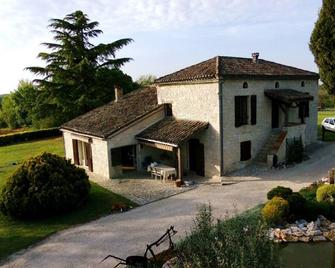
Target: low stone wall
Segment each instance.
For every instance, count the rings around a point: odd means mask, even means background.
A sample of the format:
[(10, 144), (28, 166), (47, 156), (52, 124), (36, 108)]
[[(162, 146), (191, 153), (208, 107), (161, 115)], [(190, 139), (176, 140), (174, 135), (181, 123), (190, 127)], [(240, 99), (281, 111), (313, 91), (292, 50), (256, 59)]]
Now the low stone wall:
[(316, 221), (306, 222), (308, 221), (302, 220), (297, 221), (293, 224), (288, 224), (283, 228), (270, 228), (270, 238), (275, 242), (281, 243), (282, 242), (314, 242), (335, 241), (335, 223), (328, 220), (324, 216), (320, 215)]

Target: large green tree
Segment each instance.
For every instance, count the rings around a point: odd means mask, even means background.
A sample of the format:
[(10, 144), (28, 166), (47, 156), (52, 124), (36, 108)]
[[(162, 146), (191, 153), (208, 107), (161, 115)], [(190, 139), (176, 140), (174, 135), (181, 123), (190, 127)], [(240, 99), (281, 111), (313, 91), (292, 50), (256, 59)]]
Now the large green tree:
[(43, 77), (40, 79), (35, 79), (41, 90), (40, 94), (38, 98), (39, 107), (37, 113), (41, 120), (48, 122), (45, 126), (58, 125), (79, 115), (105, 103), (113, 99), (114, 95), (114, 85), (117, 84), (124, 87), (126, 91), (132, 90), (134, 86), (131, 78), (123, 73), (119, 68), (123, 65), (131, 60), (131, 58), (116, 58), (116, 52), (133, 41), (129, 38), (117, 40), (111, 43), (94, 45), (91, 41), (91, 39), (99, 36), (102, 32), (98, 27), (98, 22), (89, 20), (87, 15), (81, 11), (77, 11), (67, 15), (62, 19), (51, 19), (49, 27), (54, 35), (55, 43), (43, 43), (49, 50), (49, 52), (42, 52), (37, 56), (46, 63), (46, 67), (28, 67), (27, 69), (38, 75)]
[(331, 94), (335, 94), (335, 0), (323, 0), (322, 8), (321, 8), (318, 19), (316, 23), (310, 39), (310, 48), (315, 58), (315, 61), (318, 66), (320, 70), (320, 76), (326, 90)]

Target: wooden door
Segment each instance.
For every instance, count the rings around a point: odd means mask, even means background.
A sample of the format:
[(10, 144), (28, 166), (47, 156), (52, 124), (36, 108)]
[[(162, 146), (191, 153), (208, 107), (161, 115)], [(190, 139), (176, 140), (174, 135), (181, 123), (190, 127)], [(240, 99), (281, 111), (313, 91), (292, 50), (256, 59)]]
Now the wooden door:
[(200, 176), (204, 176), (205, 172), (204, 171), (204, 145), (200, 143), (198, 139), (190, 139), (189, 142), (189, 169), (193, 171), (198, 175)]
[(85, 143), (85, 155), (86, 163), (90, 171), (93, 172), (93, 166), (92, 155), (92, 151), (91, 144), (89, 143)]
[(273, 101), (272, 102), (272, 128), (279, 128), (279, 104), (277, 102)]
[(204, 144), (200, 143), (199, 142), (196, 148), (196, 174), (200, 176), (205, 176), (204, 158)]

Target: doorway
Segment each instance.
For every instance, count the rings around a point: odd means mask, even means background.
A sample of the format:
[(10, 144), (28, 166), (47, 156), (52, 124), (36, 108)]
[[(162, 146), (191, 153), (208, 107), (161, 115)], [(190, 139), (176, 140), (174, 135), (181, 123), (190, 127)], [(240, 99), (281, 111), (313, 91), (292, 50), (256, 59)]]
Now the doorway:
[(189, 168), (190, 170), (195, 172), (196, 174), (200, 176), (204, 176), (205, 175), (204, 156), (204, 145), (197, 139), (190, 139), (189, 142)]
[(279, 106), (278, 102), (274, 101), (272, 101), (272, 128), (279, 128)]

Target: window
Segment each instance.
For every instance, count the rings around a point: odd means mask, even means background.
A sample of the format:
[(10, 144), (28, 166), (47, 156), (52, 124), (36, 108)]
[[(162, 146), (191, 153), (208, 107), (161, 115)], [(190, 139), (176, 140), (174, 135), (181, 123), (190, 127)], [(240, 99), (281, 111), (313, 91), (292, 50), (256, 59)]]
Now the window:
[(275, 82), (275, 88), (279, 88), (280, 86), (279, 82), (277, 82), (279, 81)]
[(327, 119), (326, 118), (325, 123), (329, 123), (329, 119)]
[(165, 115), (168, 116), (173, 116), (172, 108), (172, 104), (168, 103), (166, 104), (165, 105)]
[(252, 95), (251, 98), (251, 125), (256, 125), (257, 111), (257, 97), (256, 95)]
[(240, 161), (246, 161), (250, 159), (251, 159), (251, 141), (245, 141), (240, 143)]
[(243, 88), (248, 88), (248, 83), (246, 82), (243, 83)]
[(303, 102), (300, 102), (299, 105), (299, 117), (303, 119), (303, 118), (308, 117), (309, 117), (309, 102), (307, 101)]
[(330, 120), (329, 123), (329, 124), (334, 125), (334, 123), (335, 125), (334, 120)]
[(305, 81), (301, 81), (301, 87), (305, 87)]
[(235, 126), (238, 127), (248, 124), (248, 96), (235, 96)]
[(121, 158), (122, 160), (121, 148), (114, 148), (116, 149), (111, 149), (111, 160), (112, 166), (118, 166), (122, 164)]

